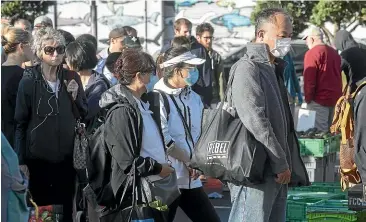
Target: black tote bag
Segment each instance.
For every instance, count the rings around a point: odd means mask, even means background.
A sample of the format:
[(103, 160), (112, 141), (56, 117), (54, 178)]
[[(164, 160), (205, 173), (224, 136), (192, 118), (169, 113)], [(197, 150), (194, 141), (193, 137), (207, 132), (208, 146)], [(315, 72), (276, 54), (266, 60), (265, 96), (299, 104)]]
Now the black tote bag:
[(228, 100), (233, 98), (228, 96), (229, 90), (233, 81), (236, 67), (233, 67), (230, 77), (224, 101), (219, 105), (217, 109), (212, 112), (198, 142), (197, 142), (191, 163), (191, 167), (202, 171), (205, 175), (238, 185), (244, 185), (248, 186), (263, 182), (264, 170), (267, 165), (267, 154), (264, 146), (254, 138), (254, 136), (247, 130), (238, 116), (235, 109)]
[[(121, 198), (120, 205), (116, 209), (103, 212), (100, 218), (100, 222), (149, 222), (167, 222), (168, 211), (161, 211), (156, 209), (149, 206), (148, 199), (143, 187), (142, 186), (142, 182), (140, 177), (136, 175), (137, 170), (136, 169), (135, 160), (128, 175), (126, 184)], [(127, 201), (127, 207), (124, 201), (127, 190), (132, 184), (132, 204)]]

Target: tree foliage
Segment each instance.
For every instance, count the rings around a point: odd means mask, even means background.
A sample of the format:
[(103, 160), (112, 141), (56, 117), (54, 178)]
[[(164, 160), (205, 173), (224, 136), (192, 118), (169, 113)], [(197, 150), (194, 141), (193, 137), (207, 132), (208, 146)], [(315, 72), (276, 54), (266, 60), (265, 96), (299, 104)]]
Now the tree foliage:
[[(366, 1), (331, 1), (327, 0), (313, 1), (304, 1), (296, 0), (294, 1), (258, 1), (256, 6), (251, 16), (252, 22), (255, 23), (255, 17), (261, 10), (272, 7), (280, 7), (286, 10), (293, 18), (294, 32), (295, 37), (308, 27), (309, 24), (313, 24), (322, 28), (330, 39), (334, 36), (332, 35), (341, 28), (347, 28), (352, 24), (354, 29), (359, 25), (364, 25), (366, 22)], [(334, 30), (328, 30), (325, 26), (326, 21), (334, 24)]]
[(29, 20), (31, 22), (33, 22), (35, 18), (41, 15), (47, 14), (48, 13), (48, 9), (50, 5), (54, 4), (54, 2), (50, 1), (21, 1), (17, 0), (19, 1), (2, 1), (1, 4), (1, 16), (4, 17), (8, 18), (11, 20), (18, 18), (21, 18)]
[(293, 20), (293, 32), (294, 36), (296, 36), (301, 33), (304, 29), (306, 29), (308, 25), (306, 24), (309, 22), (311, 13), (312, 13), (312, 9), (315, 5), (318, 2), (310, 1), (258, 1), (256, 6), (251, 15), (251, 19), (253, 24), (255, 24), (255, 18), (259, 12), (265, 9), (270, 8), (276, 7), (278, 8), (282, 8), (285, 10), (292, 16)]

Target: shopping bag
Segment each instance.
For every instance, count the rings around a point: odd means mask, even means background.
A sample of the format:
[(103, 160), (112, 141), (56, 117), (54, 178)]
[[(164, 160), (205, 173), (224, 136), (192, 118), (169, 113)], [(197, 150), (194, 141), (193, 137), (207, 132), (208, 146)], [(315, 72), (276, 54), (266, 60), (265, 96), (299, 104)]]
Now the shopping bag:
[[(120, 221), (129, 222), (163, 222), (167, 221), (167, 217), (168, 207), (160, 201), (150, 201), (147, 196), (145, 191), (142, 185), (141, 177), (137, 175), (135, 160), (128, 175), (127, 180), (121, 198), (119, 207), (113, 210), (103, 212), (100, 218), (100, 222), (122, 222)], [(130, 206), (125, 207), (124, 201), (125, 199), (127, 190), (132, 184), (132, 200)]]
[(224, 100), (213, 113), (196, 145), (191, 163), (191, 167), (203, 171), (204, 175), (232, 183), (238, 185), (251, 185), (261, 183), (263, 179), (264, 170), (267, 165), (267, 154), (264, 146), (254, 138), (254, 136), (247, 130), (238, 116), (235, 108), (228, 99), (233, 97), (228, 96), (234, 76), (234, 72), (232, 72), (228, 84), (228, 88), (226, 92)]

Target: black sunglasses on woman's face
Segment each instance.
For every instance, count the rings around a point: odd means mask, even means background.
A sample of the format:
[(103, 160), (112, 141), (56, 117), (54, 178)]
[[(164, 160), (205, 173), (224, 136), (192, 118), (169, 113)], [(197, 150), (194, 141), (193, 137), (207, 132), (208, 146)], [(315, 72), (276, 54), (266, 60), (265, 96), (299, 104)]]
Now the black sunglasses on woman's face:
[(64, 54), (65, 52), (65, 47), (63, 46), (59, 46), (55, 47), (51, 46), (46, 46), (45, 48), (44, 46), (44, 50), (43, 48), (45, 54), (48, 55), (53, 55), (56, 50), (57, 52), (57, 54)]

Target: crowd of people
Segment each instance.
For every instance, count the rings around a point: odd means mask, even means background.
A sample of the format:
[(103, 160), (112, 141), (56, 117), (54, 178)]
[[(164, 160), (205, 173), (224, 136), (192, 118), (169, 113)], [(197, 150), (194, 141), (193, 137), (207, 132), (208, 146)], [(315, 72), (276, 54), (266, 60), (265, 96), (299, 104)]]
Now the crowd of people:
[[(230, 75), (234, 79), (232, 85), (228, 85), (229, 73), (223, 73), (221, 55), (211, 48), (214, 40), (214, 29), (208, 22), (196, 26), (196, 37), (191, 35), (192, 23), (183, 17), (174, 22), (175, 37), (170, 43), (164, 46), (156, 59), (142, 50), (136, 29), (128, 26), (114, 29), (109, 33), (109, 46), (98, 53), (97, 39), (88, 33), (75, 38), (71, 33), (53, 28), (52, 20), (45, 16), (37, 17), (32, 25), (28, 20), (19, 19), (10, 24), (2, 24), (1, 42), (2, 128), (2, 221), (24, 221), (28, 211), (25, 200), (29, 195), (38, 206), (63, 205), (63, 221), (72, 221), (78, 208), (77, 181), (81, 180), (79, 173), (74, 167), (75, 126), (81, 121), (90, 135), (94, 133), (103, 112), (108, 111), (103, 122), (103, 142), (110, 157), (108, 176), (102, 178), (104, 186), (101, 192), (96, 194), (104, 207), (102, 213), (88, 206), (89, 221), (98, 221), (99, 217), (106, 218), (122, 206), (128, 207), (134, 204), (134, 189), (129, 189), (127, 181), (134, 166), (137, 175), (157, 187), (168, 177), (172, 193), (168, 195), (175, 198), (164, 203), (169, 209), (164, 221), (173, 221), (179, 206), (193, 222), (212, 222), (221, 221), (202, 186), (201, 173), (189, 167), (195, 145), (201, 136), (205, 110), (215, 109), (227, 94), (242, 123), (266, 149), (268, 157), (264, 183), (248, 187), (229, 184), (233, 204), (229, 220), (233, 222), (254, 219), (265, 222), (286, 221), (286, 202), (288, 186), (309, 186), (309, 179), (300, 155), (293, 116), (295, 100), (299, 104), (303, 103), (301, 91), (289, 51), (293, 31), (291, 18), (283, 9), (271, 8), (258, 13), (255, 26), (255, 39), (246, 46), (246, 54), (231, 68)], [(328, 131), (332, 120), (335, 104), (342, 93), (342, 71), (346, 74), (348, 83), (353, 92), (366, 76), (366, 49), (356, 43), (347, 31), (341, 31), (336, 34), (334, 47), (325, 44), (320, 28), (311, 28), (304, 38), (309, 48), (304, 60), (304, 92), (307, 109), (316, 110), (316, 127), (321, 130)], [(363, 117), (366, 112), (366, 87), (357, 96), (356, 125), (357, 150), (366, 145), (366, 124)]]

